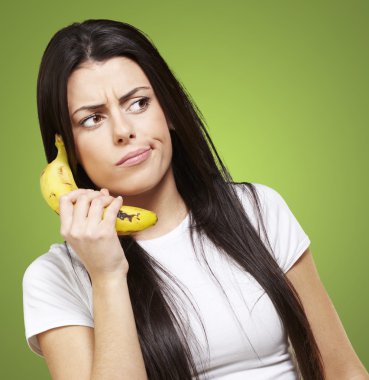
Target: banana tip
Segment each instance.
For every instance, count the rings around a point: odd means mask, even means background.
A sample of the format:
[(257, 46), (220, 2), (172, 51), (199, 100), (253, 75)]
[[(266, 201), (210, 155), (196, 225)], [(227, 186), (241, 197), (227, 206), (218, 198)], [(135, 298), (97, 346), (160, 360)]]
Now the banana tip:
[(55, 134), (55, 143), (56, 145), (60, 144), (64, 143), (63, 142), (62, 138), (60, 134)]

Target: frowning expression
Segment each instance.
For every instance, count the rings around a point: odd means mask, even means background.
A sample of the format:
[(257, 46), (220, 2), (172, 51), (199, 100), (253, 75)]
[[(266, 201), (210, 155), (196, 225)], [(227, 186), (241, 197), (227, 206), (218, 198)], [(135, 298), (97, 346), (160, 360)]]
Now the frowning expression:
[[(67, 86), (68, 106), (76, 149), (77, 160), (83, 167), (90, 179), (100, 188), (105, 187), (109, 189), (112, 194), (135, 195), (149, 190), (158, 184), (171, 170), (172, 148), (168, 125), (165, 116), (148, 79), (139, 65), (128, 57), (115, 57), (103, 62), (89, 61), (79, 66), (69, 77)], [(139, 157), (133, 158), (120, 165), (116, 165), (124, 156), (139, 149), (146, 152)]]

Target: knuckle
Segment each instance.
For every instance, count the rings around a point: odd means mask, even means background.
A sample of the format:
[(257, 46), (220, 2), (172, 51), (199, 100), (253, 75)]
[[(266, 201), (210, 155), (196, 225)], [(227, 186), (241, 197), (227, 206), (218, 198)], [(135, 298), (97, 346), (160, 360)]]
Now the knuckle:
[(102, 203), (103, 202), (103, 198), (101, 197), (95, 197), (92, 201), (92, 202), (97, 203)]
[(100, 231), (95, 234), (96, 241), (97, 240), (102, 240), (110, 237), (109, 236), (102, 228)]
[(101, 193), (97, 191), (93, 191), (93, 190), (88, 194), (89, 196), (89, 197), (93, 199), (94, 198), (101, 196)]
[(96, 237), (96, 232), (93, 230), (87, 230), (85, 234), (86, 238), (92, 240), (94, 240)]
[(90, 197), (89, 199), (88, 195), (84, 194), (82, 194), (77, 198), (77, 202), (81, 203), (85, 203), (90, 201)]
[(102, 206), (103, 202), (100, 198), (96, 198), (92, 200), (92, 204), (96, 206)]
[(75, 231), (70, 231), (69, 236), (74, 240), (80, 240), (81, 238), (81, 233), (79, 231), (73, 230)]
[(69, 194), (75, 194), (79, 192), (81, 190), (79, 189), (75, 189), (71, 191), (70, 190)]

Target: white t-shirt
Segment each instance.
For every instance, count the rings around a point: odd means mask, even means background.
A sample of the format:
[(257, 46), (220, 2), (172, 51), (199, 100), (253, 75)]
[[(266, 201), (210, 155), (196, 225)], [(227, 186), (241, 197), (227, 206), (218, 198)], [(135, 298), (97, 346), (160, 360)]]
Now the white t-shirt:
[[(191, 307), (187, 307), (187, 322), (200, 343), (200, 352), (194, 351), (194, 357), (198, 368), (205, 368), (202, 379), (235, 380), (247, 379), (258, 380), (273, 379), (296, 380), (297, 376), (288, 338), (276, 310), (269, 297), (257, 281), (227, 257), (219, 253), (210, 240), (205, 240), (204, 248), (209, 265), (224, 289), (226, 297), (206, 268), (200, 254), (196, 255), (191, 243), (189, 231), (189, 215), (172, 231), (155, 239), (137, 241), (143, 248), (172, 274), (190, 297), (200, 316), (204, 325), (209, 346), (207, 346), (203, 330)], [(94, 326), (92, 289), (87, 272), (77, 255), (69, 244), (57, 243), (51, 245), (48, 252), (36, 258), (26, 269), (23, 279), (23, 296), (25, 335), (30, 349), (38, 355), (43, 356), (39, 346), (36, 334), (58, 326), (75, 325)], [(272, 188), (262, 184), (254, 183), (260, 197), (262, 212), (268, 237), (274, 252), (273, 256), (283, 272), (287, 272), (309, 246), (310, 240), (280, 194)], [(240, 184), (235, 187), (251, 221), (257, 229), (256, 210)], [(187, 299), (182, 296), (183, 305), (189, 305)], [(265, 237), (261, 232), (261, 237), (265, 242)]]

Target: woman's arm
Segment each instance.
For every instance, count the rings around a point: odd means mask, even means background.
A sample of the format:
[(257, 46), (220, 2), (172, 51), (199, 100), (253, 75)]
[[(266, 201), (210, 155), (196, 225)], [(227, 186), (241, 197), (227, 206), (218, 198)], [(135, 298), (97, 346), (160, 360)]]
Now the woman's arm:
[[(91, 279), (92, 284), (93, 302), (94, 334), (84, 338), (83, 344), (84, 348), (83, 355), (85, 367), (91, 369), (91, 377), (85, 368), (84, 377), (93, 380), (137, 380), (147, 380), (147, 375), (139, 342), (127, 281), (129, 266), (115, 228), (117, 213), (122, 204), (122, 197), (112, 198), (106, 189), (95, 191), (87, 189), (77, 189), (59, 197), (61, 223), (60, 232), (64, 239), (73, 247), (83, 263)], [(57, 336), (48, 334), (47, 341), (56, 340), (63, 343), (61, 348), (59, 343), (53, 351), (52, 357), (57, 361), (58, 375), (61, 371), (62, 357), (66, 352), (66, 337), (63, 330), (59, 330)], [(76, 357), (71, 357), (68, 362), (77, 363)], [(73, 373), (77, 373), (79, 369), (76, 365)], [(91, 350), (91, 340), (93, 340), (93, 350)], [(86, 332), (82, 329), (79, 336)]]
[(295, 288), (303, 304), (308, 319), (322, 356), (325, 373), (327, 380), (369, 380), (369, 375), (354, 350), (350, 342), (334, 306), (321, 281), (310, 251), (308, 248), (299, 259), (285, 275), (291, 282)]
[(39, 344), (45, 358), (52, 380), (101, 380), (105, 379), (114, 380), (147, 380), (147, 376), (139, 342), (126, 279), (121, 276), (119, 278), (111, 277), (108, 282), (93, 280), (94, 327), (71, 325), (50, 329), (38, 335)]
[(143, 358), (137, 334), (137, 331), (128, 288), (127, 280), (121, 277), (112, 277), (107, 280), (92, 282), (93, 294), (94, 330), (94, 348), (92, 372), (91, 380), (97, 380), (104, 379), (115, 380), (127, 379), (147, 380), (147, 376)]

